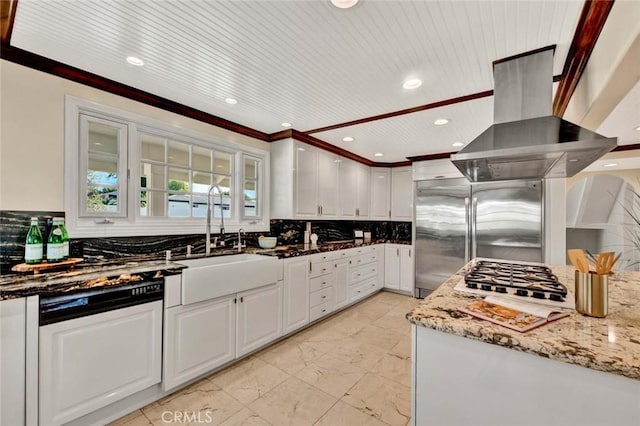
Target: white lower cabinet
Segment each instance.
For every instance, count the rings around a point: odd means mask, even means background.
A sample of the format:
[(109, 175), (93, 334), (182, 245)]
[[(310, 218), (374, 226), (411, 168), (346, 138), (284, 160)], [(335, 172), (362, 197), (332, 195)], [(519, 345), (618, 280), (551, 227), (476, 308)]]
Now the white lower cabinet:
[(278, 281), (277, 283), (256, 289), (243, 292), (237, 294), (237, 325), (236, 355), (240, 357), (282, 336), (283, 288), (283, 281)]
[(160, 382), (161, 377), (162, 319), (162, 300), (56, 323), (40, 327), (39, 332), (39, 425), (58, 425), (66, 423)]
[(165, 318), (164, 377), (163, 386), (165, 390), (172, 388), (209, 371), (234, 359), (236, 355), (236, 296), (232, 295), (190, 305), (173, 307), (165, 311)]
[(26, 298), (19, 298), (0, 301), (0, 425), (19, 425), (26, 424), (25, 410), (26, 406), (25, 395), (26, 389), (25, 385), (26, 363)]
[(334, 292), (335, 310), (346, 306), (349, 302), (349, 296), (348, 292), (349, 282), (349, 259), (341, 259), (336, 261), (335, 266), (335, 281)]
[(174, 307), (166, 310), (165, 317), (165, 348), (163, 389), (169, 390), (273, 341), (282, 335), (283, 289), (282, 280), (272, 284), (255, 289), (194, 304)]
[(409, 245), (395, 244), (386, 244), (385, 249), (385, 282), (384, 287), (390, 289), (399, 290), (408, 293), (412, 293), (415, 286), (414, 279), (415, 273), (414, 268), (413, 247)]
[(284, 310), (283, 314), (284, 324), (284, 334), (294, 331), (308, 324), (309, 322), (309, 281), (308, 277), (309, 263), (307, 258), (298, 258), (286, 259), (284, 262)]

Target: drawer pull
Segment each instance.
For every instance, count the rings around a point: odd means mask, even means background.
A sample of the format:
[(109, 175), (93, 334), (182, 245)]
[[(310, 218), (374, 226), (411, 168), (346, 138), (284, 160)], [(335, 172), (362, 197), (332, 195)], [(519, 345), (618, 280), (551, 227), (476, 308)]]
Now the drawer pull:
[(326, 309), (323, 309), (322, 311), (323, 313), (326, 312)]
[(322, 285), (326, 285), (326, 282), (322, 282)]
[(326, 299), (326, 295), (321, 297), (323, 298), (321, 299)]

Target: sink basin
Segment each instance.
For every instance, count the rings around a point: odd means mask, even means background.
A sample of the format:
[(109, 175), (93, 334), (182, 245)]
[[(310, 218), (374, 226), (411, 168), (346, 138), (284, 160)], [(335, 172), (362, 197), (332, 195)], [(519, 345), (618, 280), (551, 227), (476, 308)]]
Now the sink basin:
[(243, 254), (216, 256), (178, 261), (189, 268), (182, 270), (182, 305), (194, 303), (260, 287), (283, 279), (283, 268), (282, 261), (274, 257), (243, 253)]

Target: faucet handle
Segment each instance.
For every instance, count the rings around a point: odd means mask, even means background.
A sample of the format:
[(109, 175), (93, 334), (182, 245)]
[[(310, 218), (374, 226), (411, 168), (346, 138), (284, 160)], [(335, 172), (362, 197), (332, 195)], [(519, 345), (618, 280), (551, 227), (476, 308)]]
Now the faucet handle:
[(186, 255), (187, 257), (191, 257), (192, 251), (192, 247), (194, 246), (190, 245), (187, 245), (186, 251)]

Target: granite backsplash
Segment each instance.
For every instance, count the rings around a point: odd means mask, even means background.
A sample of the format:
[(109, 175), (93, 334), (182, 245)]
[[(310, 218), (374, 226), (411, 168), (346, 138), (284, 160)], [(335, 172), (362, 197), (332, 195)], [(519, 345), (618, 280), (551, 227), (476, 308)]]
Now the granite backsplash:
[[(191, 245), (193, 254), (204, 253), (205, 249), (204, 233), (198, 234), (128, 237), (82, 238), (70, 238), (70, 257), (92, 257), (117, 258), (156, 254), (161, 257), (166, 250), (171, 250), (175, 256), (186, 255), (187, 246)], [(46, 241), (53, 217), (65, 217), (64, 212), (26, 211), (14, 211), (2, 210), (0, 214), (0, 274), (8, 274), (13, 265), (23, 262), (25, 238), (30, 224), (29, 219), (33, 216), (39, 217), (42, 234)], [(311, 221), (312, 232), (318, 234), (318, 242), (340, 241), (353, 239), (355, 229), (372, 232), (372, 239), (380, 239), (402, 241), (412, 241), (412, 222), (321, 220), (323, 221)], [(279, 245), (302, 244), (307, 220), (270, 220), (270, 232), (246, 233), (242, 241), (250, 246), (258, 246), (257, 241), (260, 235), (277, 236)], [(226, 233), (224, 243), (231, 248), (237, 239), (237, 233)]]

